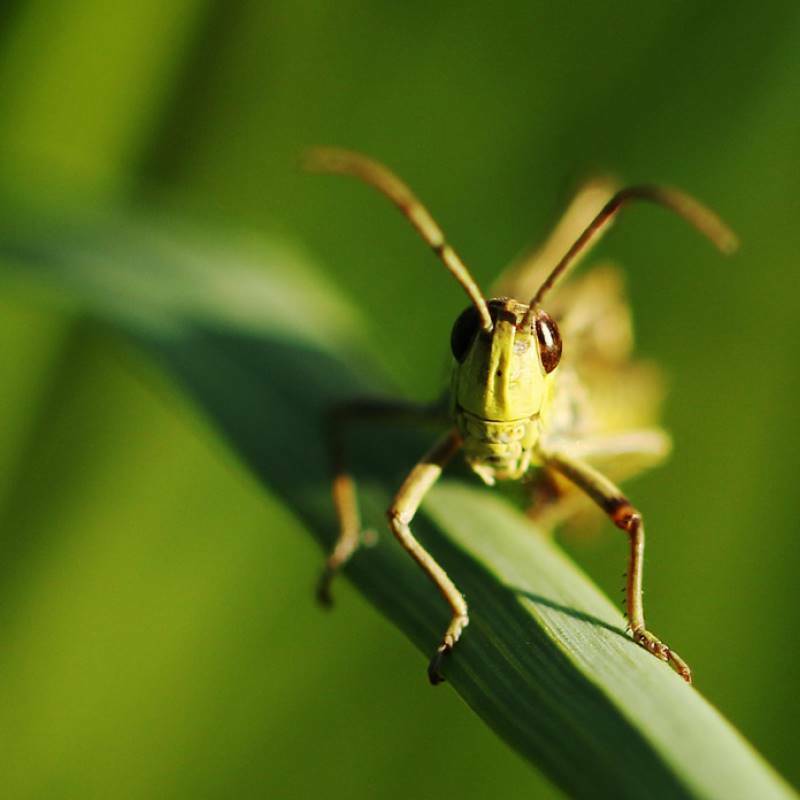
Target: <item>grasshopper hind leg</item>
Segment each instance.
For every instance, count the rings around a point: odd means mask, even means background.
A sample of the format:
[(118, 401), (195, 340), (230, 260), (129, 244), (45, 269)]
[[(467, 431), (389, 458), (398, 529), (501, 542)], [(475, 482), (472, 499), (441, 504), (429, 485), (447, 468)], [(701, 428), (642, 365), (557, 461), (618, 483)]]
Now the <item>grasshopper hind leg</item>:
[[(547, 277), (552, 267), (580, 235), (619, 187), (611, 177), (597, 176), (582, 185), (575, 194), (561, 218), (545, 241), (527, 252), (506, 268), (491, 289), (491, 296), (508, 296), (519, 298), (531, 297)], [(581, 259), (590, 253), (588, 248), (581, 255)], [(578, 260), (572, 266), (577, 266)]]

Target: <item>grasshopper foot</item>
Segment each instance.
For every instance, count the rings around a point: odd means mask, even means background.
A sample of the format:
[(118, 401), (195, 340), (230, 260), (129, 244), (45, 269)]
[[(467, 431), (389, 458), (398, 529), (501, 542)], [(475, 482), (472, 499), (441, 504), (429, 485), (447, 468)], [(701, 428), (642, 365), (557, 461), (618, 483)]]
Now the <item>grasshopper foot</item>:
[(632, 631), (634, 640), (641, 646), (657, 658), (668, 663), (687, 683), (692, 684), (692, 676), (690, 668), (682, 658), (669, 647), (658, 639), (655, 635), (644, 629)]
[(331, 584), (335, 574), (335, 570), (326, 565), (321, 574), (317, 583), (316, 592), (316, 598), (319, 605), (326, 609), (331, 609), (334, 604), (331, 592)]
[(366, 546), (373, 546), (377, 541), (377, 534), (372, 530), (368, 529), (359, 534), (348, 532), (341, 535), (327, 559), (317, 583), (316, 596), (318, 603), (325, 608), (332, 608), (334, 604), (331, 592), (331, 585), (335, 577), (347, 563), (363, 541)]
[(428, 676), (431, 684), (436, 685), (445, 681), (445, 677), (441, 673), (441, 668), (444, 658), (451, 653), (463, 630), (469, 623), (469, 619), (466, 612), (466, 606), (464, 603), (464, 611), (455, 615), (452, 619), (450, 624), (439, 647), (430, 662), (428, 669)]
[(445, 642), (440, 645), (430, 662), (428, 668), (428, 677), (431, 685), (438, 685), (446, 680), (441, 672), (441, 668), (443, 660), (452, 650), (452, 644)]

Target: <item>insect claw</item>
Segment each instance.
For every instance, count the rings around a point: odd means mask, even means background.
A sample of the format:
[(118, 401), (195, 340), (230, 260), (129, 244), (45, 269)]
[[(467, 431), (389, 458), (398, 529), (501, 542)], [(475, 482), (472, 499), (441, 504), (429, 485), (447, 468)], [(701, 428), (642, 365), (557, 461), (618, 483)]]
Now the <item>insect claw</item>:
[(430, 662), (428, 668), (428, 677), (431, 685), (438, 685), (446, 680), (442, 674), (440, 668), (442, 664), (444, 657), (450, 653), (452, 648), (447, 644), (442, 644), (437, 650)]
[(687, 683), (691, 685), (693, 682), (691, 669), (681, 657), (673, 651), (670, 650), (670, 664), (675, 672)]
[(317, 584), (316, 599), (320, 606), (326, 609), (331, 609), (334, 605), (333, 598), (331, 592), (331, 581), (333, 577), (333, 572), (329, 569), (325, 569), (322, 573)]

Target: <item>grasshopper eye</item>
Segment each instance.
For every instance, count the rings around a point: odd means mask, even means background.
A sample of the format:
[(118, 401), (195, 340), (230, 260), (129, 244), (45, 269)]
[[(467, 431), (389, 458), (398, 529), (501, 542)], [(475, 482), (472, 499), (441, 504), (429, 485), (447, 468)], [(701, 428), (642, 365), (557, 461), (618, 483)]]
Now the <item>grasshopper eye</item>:
[(538, 310), (535, 322), (535, 330), (539, 345), (539, 350), (541, 361), (546, 373), (552, 372), (559, 364), (562, 353), (562, 341), (557, 324), (546, 312)]
[(454, 357), (460, 364), (464, 360), (468, 352), (469, 348), (477, 333), (480, 327), (481, 320), (477, 310), (474, 306), (470, 305), (461, 313), (454, 323), (451, 334), (451, 349)]

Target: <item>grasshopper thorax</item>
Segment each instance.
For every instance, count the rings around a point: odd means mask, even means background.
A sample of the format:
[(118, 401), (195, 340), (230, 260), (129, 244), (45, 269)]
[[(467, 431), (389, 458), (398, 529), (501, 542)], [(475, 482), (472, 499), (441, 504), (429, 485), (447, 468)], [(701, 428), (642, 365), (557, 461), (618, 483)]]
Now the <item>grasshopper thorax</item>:
[(540, 422), (549, 400), (553, 375), (561, 356), (561, 340), (557, 325), (545, 312), (535, 307), (530, 314), (528, 306), (509, 298), (497, 298), (488, 303), (493, 325), (489, 333), (481, 328), (479, 315), (472, 305), (456, 319), (451, 336), (451, 349), (456, 360), (452, 382), (452, 411), (463, 440), (466, 460), (475, 472), (487, 483), (521, 477), (531, 465), (534, 447), (539, 438)]

